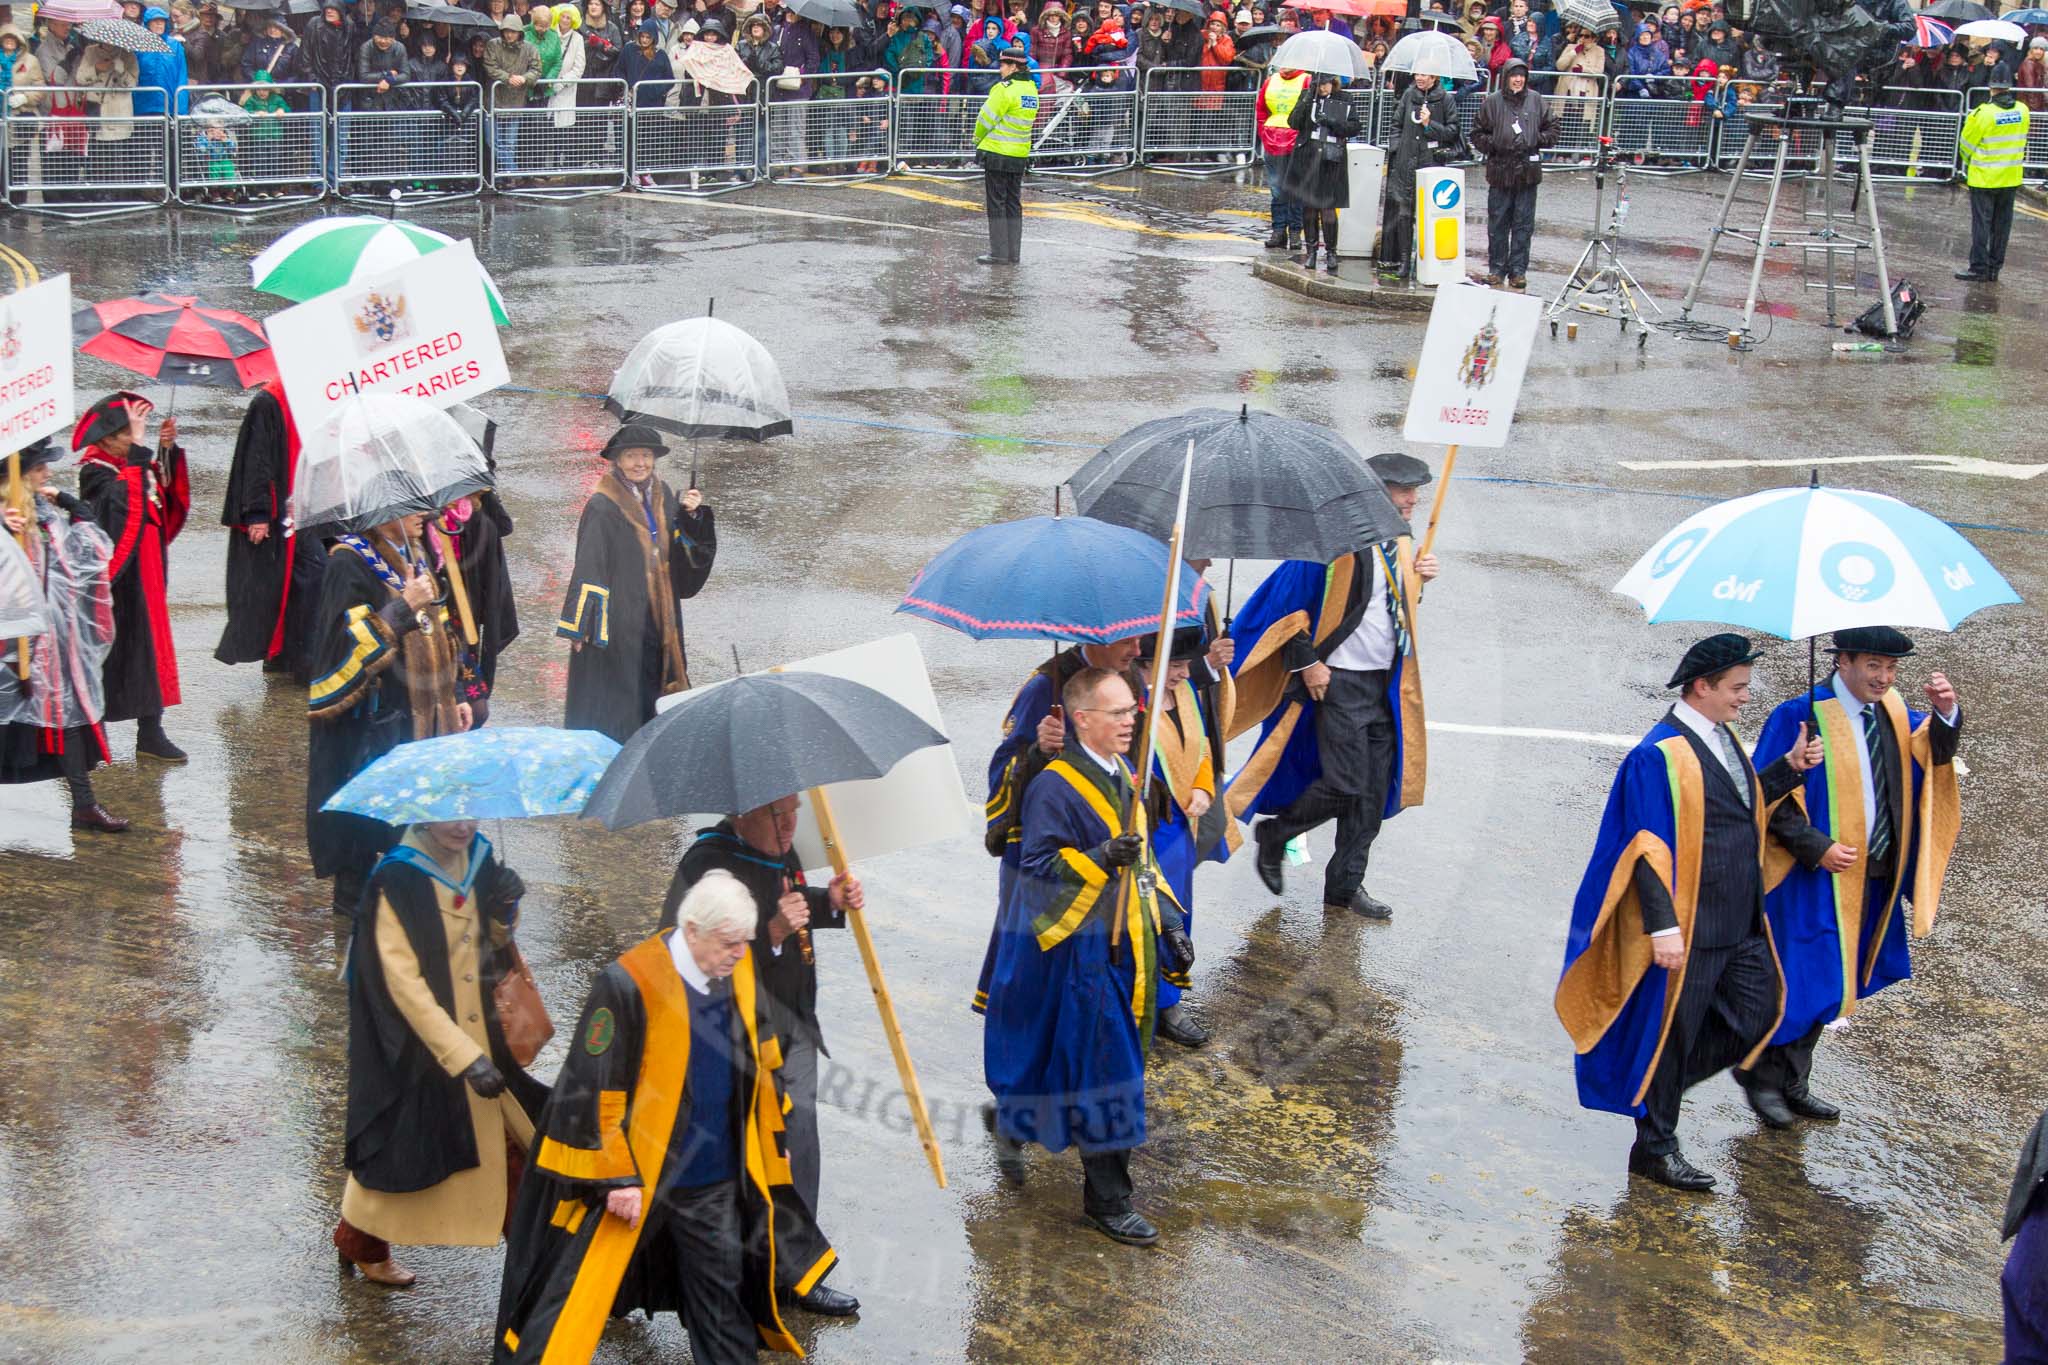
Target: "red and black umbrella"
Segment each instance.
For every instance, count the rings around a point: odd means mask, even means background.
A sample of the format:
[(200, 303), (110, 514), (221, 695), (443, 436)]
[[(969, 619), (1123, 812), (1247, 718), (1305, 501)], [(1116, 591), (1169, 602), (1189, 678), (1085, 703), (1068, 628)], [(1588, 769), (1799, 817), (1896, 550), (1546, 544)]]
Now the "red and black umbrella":
[(167, 384), (246, 388), (277, 378), (276, 365), (260, 322), (233, 311), (200, 306), (195, 297), (151, 294), (83, 306), (74, 311), (74, 343), (79, 351)]

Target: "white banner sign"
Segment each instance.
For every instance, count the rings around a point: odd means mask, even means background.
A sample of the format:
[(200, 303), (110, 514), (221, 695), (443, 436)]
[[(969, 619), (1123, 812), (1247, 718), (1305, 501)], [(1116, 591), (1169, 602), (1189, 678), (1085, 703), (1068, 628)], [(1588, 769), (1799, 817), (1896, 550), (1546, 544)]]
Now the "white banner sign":
[(46, 435), (62, 432), (66, 445), (75, 416), (71, 294), (69, 274), (60, 274), (0, 299), (0, 455), (12, 453)]
[(1542, 309), (1541, 301), (1531, 295), (1452, 283), (1438, 288), (1418, 365), (1403, 433), (1409, 442), (1498, 448), (1506, 443)]
[(475, 398), (509, 381), (509, 373), (472, 245), (467, 240), (413, 260), (384, 275), (342, 287), (271, 316), (265, 323), (292, 413), (301, 432), (321, 428), (341, 403), (360, 393), (404, 393), (443, 407)]

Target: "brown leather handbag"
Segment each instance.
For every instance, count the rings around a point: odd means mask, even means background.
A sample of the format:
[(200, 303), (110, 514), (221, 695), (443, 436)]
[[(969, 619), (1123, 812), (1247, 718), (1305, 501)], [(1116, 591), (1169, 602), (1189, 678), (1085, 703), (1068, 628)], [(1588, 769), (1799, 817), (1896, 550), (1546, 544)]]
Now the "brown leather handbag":
[(516, 943), (510, 941), (501, 952), (503, 967), (493, 987), (493, 1001), (501, 1032), (512, 1060), (522, 1068), (530, 1065), (554, 1034), (554, 1027), (547, 1013), (535, 980)]

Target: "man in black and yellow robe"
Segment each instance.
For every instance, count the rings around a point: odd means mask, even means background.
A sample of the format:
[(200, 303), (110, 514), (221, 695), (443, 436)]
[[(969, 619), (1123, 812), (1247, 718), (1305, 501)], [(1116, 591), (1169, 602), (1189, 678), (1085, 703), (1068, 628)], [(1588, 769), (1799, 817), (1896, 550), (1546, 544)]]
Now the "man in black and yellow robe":
[[(1434, 556), (1414, 554), (1411, 538), (1403, 535), (1324, 564), (1286, 560), (1256, 590), (1234, 622), (1238, 636), (1249, 643), (1233, 664), (1236, 696), (1227, 738), (1262, 725), (1258, 745), (1233, 780), (1227, 805), (1241, 819), (1270, 815), (1254, 827), (1259, 876), (1276, 896), (1283, 891), (1283, 852), (1288, 841), (1331, 820), (1337, 822), (1333, 850), (1324, 874), (1325, 911), (1348, 909), (1370, 919), (1390, 919), (1392, 908), (1363, 889), (1368, 857), (1383, 820), (1423, 801), (1426, 748), (1416, 612), (1423, 584), (1437, 574)], [(1419, 459), (1385, 453), (1370, 460), (1398, 512), (1410, 518), (1430, 473)]]
[[(753, 929), (750, 897), (739, 890), (740, 919), (700, 927), (686, 899), (678, 928), (658, 934), (627, 952), (597, 977), (539, 1126), (539, 1138), (513, 1219), (495, 1335), (495, 1362), (588, 1362), (608, 1318), (636, 1309), (678, 1312), (689, 1332), (692, 1358), (701, 1365), (752, 1362), (761, 1346), (803, 1355), (776, 1311), (774, 1202), (794, 1196), (781, 1146), (782, 1104), (773, 1076), (781, 1061), (778, 1040), (763, 1032), (756, 973), (748, 948)], [(698, 884), (715, 892), (732, 879), (715, 872)]]
[(655, 460), (668, 451), (657, 430), (643, 425), (622, 426), (602, 452), (612, 465), (585, 506), (578, 526), (575, 563), (555, 634), (571, 642), (564, 728), (599, 730), (622, 743), (655, 714), (656, 700), (690, 686), (679, 599), (694, 597), (707, 582), (717, 550), (714, 515), (694, 488), (679, 496), (654, 473)]

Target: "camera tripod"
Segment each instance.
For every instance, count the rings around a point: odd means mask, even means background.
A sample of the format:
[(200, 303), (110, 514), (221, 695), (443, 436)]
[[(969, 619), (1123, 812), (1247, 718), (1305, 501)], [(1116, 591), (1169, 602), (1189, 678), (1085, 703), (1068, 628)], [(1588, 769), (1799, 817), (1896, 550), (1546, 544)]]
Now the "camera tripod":
[(1629, 207), (1625, 169), (1617, 168), (1616, 198), (1612, 214), (1605, 216), (1607, 174), (1612, 152), (1612, 137), (1600, 136), (1596, 150), (1594, 183), (1596, 188), (1592, 233), (1567, 280), (1544, 310), (1553, 338), (1558, 334), (1559, 320), (1564, 313), (1582, 313), (1617, 321), (1624, 337), (1633, 329), (1642, 348), (1652, 328), (1644, 319), (1638, 299), (1662, 317), (1662, 312), (1618, 256), (1618, 245)]

